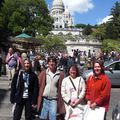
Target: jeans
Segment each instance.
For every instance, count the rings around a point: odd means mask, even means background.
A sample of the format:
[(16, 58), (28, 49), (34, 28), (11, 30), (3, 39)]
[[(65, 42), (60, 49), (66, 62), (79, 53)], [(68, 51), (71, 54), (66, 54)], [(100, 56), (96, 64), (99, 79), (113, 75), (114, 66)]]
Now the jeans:
[(43, 99), (43, 103), (41, 111), (39, 115), (39, 118), (42, 119), (47, 119), (48, 116), (49, 118), (49, 120), (56, 120), (57, 108), (57, 100), (52, 100), (44, 98)]

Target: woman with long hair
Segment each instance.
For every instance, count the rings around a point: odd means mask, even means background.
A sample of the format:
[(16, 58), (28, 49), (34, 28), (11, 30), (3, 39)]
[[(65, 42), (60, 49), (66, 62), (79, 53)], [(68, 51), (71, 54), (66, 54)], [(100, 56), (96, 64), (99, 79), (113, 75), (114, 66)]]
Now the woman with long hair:
[(37, 75), (33, 72), (32, 73), (32, 68), (30, 60), (28, 58), (26, 59), (25, 59), (23, 64), (24, 64), (23, 68), (16, 73), (15, 74), (12, 81), (11, 88), (10, 100), (12, 104), (15, 104), (15, 108), (13, 112), (13, 120), (20, 120), (21, 118), (22, 113), (24, 106), (25, 108), (25, 120), (32, 120), (32, 108), (33, 108), (37, 107), (37, 103), (38, 89), (38, 79)]
[(97, 107), (104, 107), (105, 109), (105, 113), (104, 120), (106, 120), (106, 114), (108, 110), (109, 105), (110, 97), (111, 84), (109, 79), (107, 75), (105, 74), (104, 67), (104, 62), (101, 60), (96, 60), (95, 62), (94, 60), (93, 67), (93, 75), (90, 76), (87, 81), (86, 86), (86, 95), (85, 97), (87, 101), (87, 103), (90, 107), (91, 109), (95, 109)]

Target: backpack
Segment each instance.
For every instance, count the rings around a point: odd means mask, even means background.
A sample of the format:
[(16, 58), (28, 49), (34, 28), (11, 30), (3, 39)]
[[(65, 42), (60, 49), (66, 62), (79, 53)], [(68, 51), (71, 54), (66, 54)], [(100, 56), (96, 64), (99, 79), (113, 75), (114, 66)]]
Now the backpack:
[(113, 109), (112, 114), (112, 120), (120, 120), (120, 102), (119, 100), (118, 105), (117, 103)]

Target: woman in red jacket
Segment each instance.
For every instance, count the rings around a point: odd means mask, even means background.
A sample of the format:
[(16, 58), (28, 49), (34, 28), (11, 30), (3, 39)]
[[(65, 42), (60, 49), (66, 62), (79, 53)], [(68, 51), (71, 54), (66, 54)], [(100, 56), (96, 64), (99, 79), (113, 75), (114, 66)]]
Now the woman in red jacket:
[(87, 104), (93, 109), (94, 109), (98, 106), (100, 107), (104, 107), (105, 109), (105, 113), (104, 120), (106, 120), (106, 114), (108, 110), (109, 105), (110, 97), (111, 84), (109, 78), (107, 76), (106, 74), (105, 76), (103, 61), (99, 60), (96, 60), (93, 64), (93, 75), (91, 75), (88, 79), (86, 84), (87, 84), (86, 92), (86, 96)]

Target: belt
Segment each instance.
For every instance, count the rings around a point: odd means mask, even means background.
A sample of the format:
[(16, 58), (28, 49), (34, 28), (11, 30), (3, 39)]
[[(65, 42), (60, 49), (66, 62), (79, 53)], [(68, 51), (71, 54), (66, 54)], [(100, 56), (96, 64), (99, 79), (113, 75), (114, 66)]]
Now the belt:
[(44, 96), (42, 97), (48, 100), (57, 100), (57, 98), (53, 98), (48, 96)]

